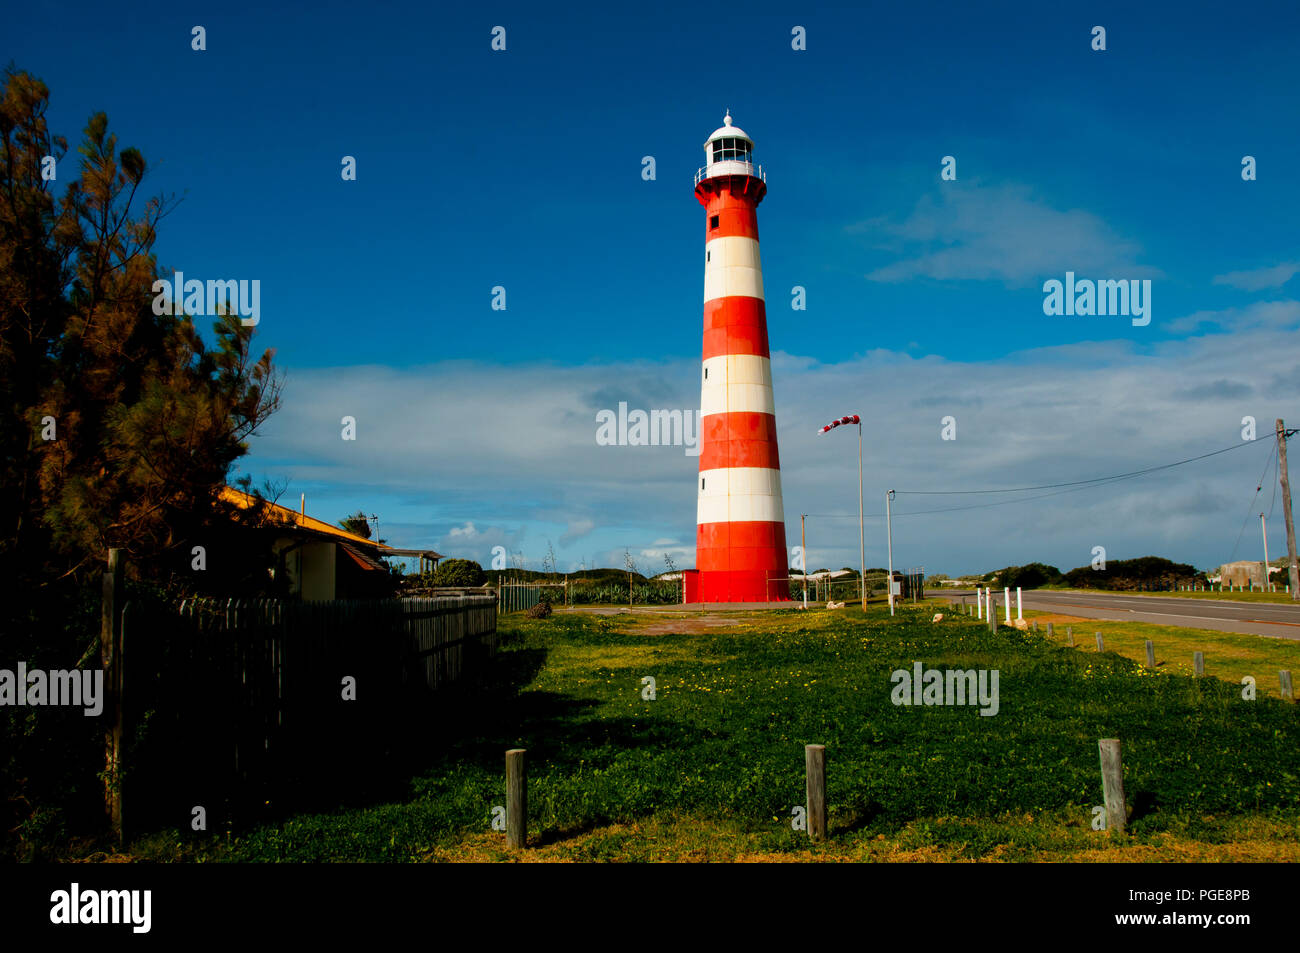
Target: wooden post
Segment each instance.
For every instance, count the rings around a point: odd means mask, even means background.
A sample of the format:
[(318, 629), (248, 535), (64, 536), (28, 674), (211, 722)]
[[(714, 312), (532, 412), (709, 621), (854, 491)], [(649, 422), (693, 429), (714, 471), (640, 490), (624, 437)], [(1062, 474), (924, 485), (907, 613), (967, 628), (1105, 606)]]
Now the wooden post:
[(121, 656), (121, 622), (124, 562), (119, 548), (109, 548), (106, 568), (102, 581), (101, 627), (101, 662), (104, 672), (105, 707), (109, 713), (105, 736), (105, 807), (112, 834), (120, 845), (122, 838), (121, 791), (120, 787), (123, 723), (120, 700)]
[(1147, 663), (1147, 667), (1153, 669), (1156, 667), (1153, 641), (1148, 638), (1145, 642), (1145, 646)]
[(1194, 676), (1204, 676), (1204, 656), (1202, 651), (1194, 651), (1193, 656)]
[(998, 627), (996, 598), (990, 592), (988, 596), (988, 620), (991, 633), (996, 634)]
[(1300, 565), (1298, 565), (1296, 540), (1292, 511), (1292, 503), (1289, 483), (1287, 459), (1286, 432), (1283, 419), (1276, 419), (1276, 433), (1278, 446), (1279, 478), (1282, 491), (1284, 516), (1289, 562), (1289, 588), (1293, 602), (1300, 599)]
[(506, 767), (507, 801), (506, 821), (507, 845), (511, 848), (525, 848), (527, 839), (527, 806), (525, 749), (511, 749), (506, 752)]
[(807, 825), (810, 838), (814, 841), (824, 840), (826, 833), (825, 751), (824, 745), (808, 744), (805, 748), (806, 771)]
[(1034, 634), (1038, 634), (1038, 624), (1035, 619), (1031, 624), (1032, 630)]
[(1067, 626), (1067, 634), (1068, 646), (1073, 647), (1075, 646), (1073, 634), (1072, 626)]
[(1050, 621), (1046, 623), (1047, 636), (1050, 638), (1054, 638), (1054, 624)]
[(1107, 820), (1107, 829), (1112, 833), (1123, 833), (1126, 823), (1126, 807), (1124, 791), (1120, 741), (1116, 739), (1101, 739), (1099, 744), (1105, 808)]
[(1279, 672), (1281, 697), (1286, 700), (1294, 700), (1291, 673), (1289, 670), (1280, 670)]
[(1104, 652), (1104, 643), (1102, 633), (1098, 630), (1095, 634), (1097, 649), (1098, 652)]

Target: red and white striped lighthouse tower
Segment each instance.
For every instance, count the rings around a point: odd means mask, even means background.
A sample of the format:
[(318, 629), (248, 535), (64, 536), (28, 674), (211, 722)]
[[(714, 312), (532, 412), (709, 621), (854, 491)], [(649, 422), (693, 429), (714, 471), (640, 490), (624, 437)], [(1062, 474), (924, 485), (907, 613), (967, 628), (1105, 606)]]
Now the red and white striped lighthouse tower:
[(723, 124), (705, 142), (706, 164), (696, 174), (695, 196), (705, 208), (706, 244), (696, 569), (699, 575), (686, 594), (688, 601), (711, 602), (771, 601), (788, 599), (786, 540), (756, 210), (767, 192), (763, 170), (752, 162), (753, 141), (733, 123), (728, 111)]

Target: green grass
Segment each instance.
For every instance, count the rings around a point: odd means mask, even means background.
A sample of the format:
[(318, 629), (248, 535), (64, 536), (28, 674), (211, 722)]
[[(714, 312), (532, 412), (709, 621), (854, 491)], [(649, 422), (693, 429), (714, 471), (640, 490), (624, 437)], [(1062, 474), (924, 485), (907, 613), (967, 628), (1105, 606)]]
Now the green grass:
[(1083, 594), (1178, 598), (1246, 602), (1292, 604), (1292, 597), (1286, 591), (1270, 592), (1230, 591), (1226, 592), (1210, 591), (1161, 591), (1157, 592), (1139, 591), (1122, 591), (1091, 589), (1074, 589), (1062, 587), (1049, 586), (1040, 588), (1056, 592), (1075, 592)]
[[(1089, 620), (1082, 651), (1004, 627), (991, 637), (981, 623), (952, 615), (934, 625), (929, 606), (903, 609), (894, 621), (882, 609), (745, 613), (736, 627), (699, 634), (642, 634), (646, 619), (559, 615), (546, 620), (503, 619), (502, 680), (458, 719), (460, 734), (411, 781), (407, 798), (393, 803), (308, 815), (229, 836), (157, 834), (131, 845), (134, 858), (263, 861), (508, 859), (501, 834), (490, 829), (491, 808), (504, 803), (503, 752), (512, 746), (528, 749), (531, 859), (582, 860), (725, 859), (1300, 859), (1300, 776), (1293, 757), (1300, 737), (1296, 706), (1265, 696), (1247, 703), (1234, 683), (1151, 671), (1117, 653), (1096, 654)], [(929, 667), (999, 669), (1000, 712), (984, 718), (972, 707), (894, 706), (889, 673), (917, 660)], [(1130, 830), (1120, 843), (1090, 829), (1092, 807), (1101, 803), (1097, 740), (1122, 739)], [(790, 830), (791, 807), (804, 801), (804, 744), (826, 744), (831, 839), (810, 850), (806, 835)], [(641, 698), (643, 676), (657, 681), (657, 699)]]

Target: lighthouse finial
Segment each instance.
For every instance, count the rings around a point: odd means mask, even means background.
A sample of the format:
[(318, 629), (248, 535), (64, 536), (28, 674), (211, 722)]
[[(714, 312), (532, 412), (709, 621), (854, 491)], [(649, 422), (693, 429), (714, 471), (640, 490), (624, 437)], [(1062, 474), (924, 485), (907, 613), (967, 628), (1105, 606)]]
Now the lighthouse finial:
[(729, 112), (729, 108), (728, 108), (724, 117), (724, 126), (732, 126), (732, 119)]

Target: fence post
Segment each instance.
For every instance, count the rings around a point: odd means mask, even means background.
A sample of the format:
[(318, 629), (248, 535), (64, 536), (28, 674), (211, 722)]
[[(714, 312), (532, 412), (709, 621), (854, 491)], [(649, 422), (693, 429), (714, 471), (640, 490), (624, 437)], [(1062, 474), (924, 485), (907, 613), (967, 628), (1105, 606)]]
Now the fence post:
[(1279, 673), (1281, 697), (1286, 700), (1294, 700), (1291, 673), (1289, 670), (1280, 670)]
[(1102, 633), (1098, 630), (1095, 634), (1097, 649), (1098, 652), (1104, 652), (1104, 643)]
[(525, 749), (511, 749), (506, 752), (507, 808), (506, 814), (507, 834), (507, 845), (511, 848), (526, 848), (527, 832), (527, 807)]
[(101, 664), (104, 671), (106, 706), (111, 714), (105, 734), (105, 775), (104, 779), (105, 807), (112, 833), (120, 845), (122, 837), (120, 781), (123, 725), (120, 698), (121, 652), (121, 623), (124, 564), (120, 548), (110, 548), (102, 581), (101, 626)]
[(1006, 612), (1005, 621), (1007, 625), (1011, 625), (1011, 608), (1010, 587), (1004, 587), (1005, 614)]
[(1120, 741), (1116, 739), (1101, 739), (1099, 743), (1105, 809), (1107, 820), (1107, 829), (1112, 833), (1122, 833), (1126, 823), (1126, 808), (1124, 792)]
[(1072, 626), (1067, 626), (1067, 643), (1069, 647), (1074, 647), (1075, 644), (1073, 635)]
[(1022, 610), (1022, 587), (1018, 586), (1016, 589), (1017, 619), (1023, 619)]
[(1153, 669), (1156, 667), (1153, 640), (1147, 639), (1145, 643), (1147, 667)]
[(805, 746), (806, 774), (807, 820), (809, 837), (814, 841), (824, 840), (826, 833), (825, 768), (825, 749), (824, 745), (809, 744)]
[(1193, 661), (1194, 675), (1199, 676), (1204, 676), (1204, 656), (1202, 651), (1195, 651), (1193, 654)]
[(988, 618), (990, 631), (995, 635), (998, 629), (997, 608), (996, 599), (990, 592), (988, 598), (989, 598), (988, 609)]
[(1053, 622), (1049, 621), (1046, 625), (1047, 636), (1050, 638), (1054, 638), (1054, 627)]

